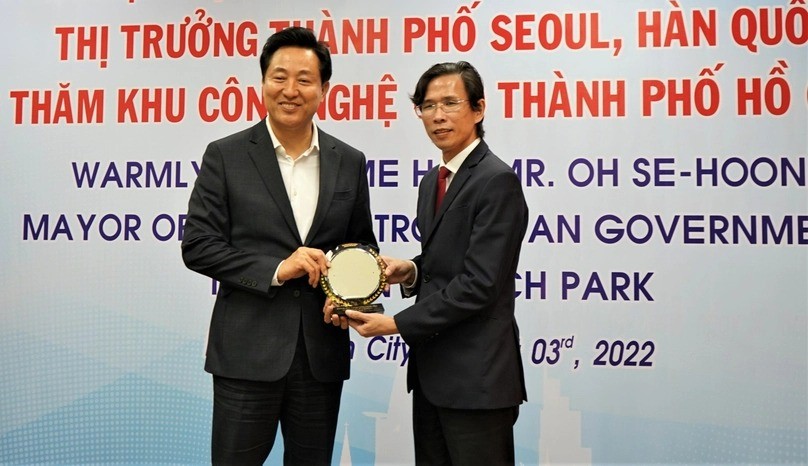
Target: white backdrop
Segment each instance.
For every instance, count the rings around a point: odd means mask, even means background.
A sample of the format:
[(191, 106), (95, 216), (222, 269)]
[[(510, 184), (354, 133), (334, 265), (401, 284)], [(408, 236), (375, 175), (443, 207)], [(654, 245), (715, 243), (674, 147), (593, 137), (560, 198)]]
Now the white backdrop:
[[(2, 309), (0, 317), (0, 463), (66, 462), (201, 463), (208, 461), (211, 386), (201, 367), (214, 283), (182, 266), (179, 248), (182, 219), (205, 145), (260, 120), (258, 52), (269, 33), (294, 21), (310, 26), (332, 44), (335, 76), (317, 124), (366, 152), (376, 232), (384, 254), (409, 258), (419, 252), (414, 217), (417, 182), (437, 156), (407, 98), (420, 74), (434, 62), (469, 60), (486, 81), (486, 142), (522, 176), (532, 218), (519, 266), (517, 307), (529, 396), (515, 428), (518, 463), (808, 463), (808, 197), (805, 162), (808, 149), (808, 11), (803, 2), (769, 1), (473, 1), (463, 2), (351, 0), (310, 2), (104, 0), (0, 2), (3, 71), (0, 75), (0, 217)], [(412, 464), (410, 398), (403, 387), (407, 349), (397, 336), (365, 340), (353, 333), (352, 379), (346, 382), (334, 461), (344, 464)], [(380, 299), (391, 315), (408, 304), (394, 296)], [(280, 465), (280, 445), (267, 462)]]

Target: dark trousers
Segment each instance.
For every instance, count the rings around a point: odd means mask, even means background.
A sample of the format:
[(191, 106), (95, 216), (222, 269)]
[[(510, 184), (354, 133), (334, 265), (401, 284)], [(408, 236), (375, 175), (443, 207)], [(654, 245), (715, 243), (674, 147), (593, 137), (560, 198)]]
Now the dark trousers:
[(419, 388), (413, 391), (413, 423), (416, 465), (489, 466), (514, 465), (514, 451), (513, 428), (518, 416), (518, 406), (501, 409), (476, 410), (442, 408), (433, 405), (423, 395)]
[(214, 397), (211, 452), (213, 464), (262, 465), (272, 449), (279, 423), (284, 442), (284, 465), (327, 465), (331, 463), (343, 382), (323, 383), (315, 380), (311, 372), (301, 334), (290, 371), (284, 378), (273, 382), (260, 382), (213, 376)]

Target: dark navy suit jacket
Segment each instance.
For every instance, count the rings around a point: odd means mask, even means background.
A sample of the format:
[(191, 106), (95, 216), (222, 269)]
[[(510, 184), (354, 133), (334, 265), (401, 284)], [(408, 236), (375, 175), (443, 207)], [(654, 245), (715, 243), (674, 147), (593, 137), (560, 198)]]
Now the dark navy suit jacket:
[(520, 358), (519, 332), (514, 315), (514, 279), (523, 238), (527, 229), (528, 211), (520, 181), (512, 169), (492, 153), (483, 140), (470, 154), (453, 177), (439, 211), (434, 213), (438, 167), (434, 167), (420, 183), (417, 211), (422, 251), (415, 259), (419, 275), (414, 292), (417, 296), (416, 304), (394, 315), (400, 334), (411, 349), (408, 366), (408, 385), (411, 390), (416, 382), (428, 400), (436, 406), (461, 409), (494, 409), (515, 406), (526, 400), (523, 366)]

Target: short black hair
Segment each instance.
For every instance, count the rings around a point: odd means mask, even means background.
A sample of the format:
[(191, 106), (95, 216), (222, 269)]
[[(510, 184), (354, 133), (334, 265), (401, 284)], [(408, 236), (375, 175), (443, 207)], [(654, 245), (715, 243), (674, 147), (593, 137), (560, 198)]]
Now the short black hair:
[(330, 80), (332, 72), (332, 66), (329, 47), (323, 42), (317, 40), (312, 30), (301, 27), (289, 27), (273, 34), (269, 37), (265, 43), (260, 57), (261, 75), (262, 82), (265, 76), (268, 66), (274, 53), (280, 48), (290, 46), (299, 47), (312, 50), (319, 60), (319, 68), (321, 83), (325, 83)]
[[(415, 91), (410, 98), (414, 105), (419, 106), (423, 104), (427, 88), (431, 81), (438, 77), (447, 75), (458, 74), (461, 78), (468, 96), (468, 101), (472, 109), (476, 111), (481, 110), (480, 100), (485, 98), (484, 88), (481, 76), (475, 68), (469, 63), (464, 61), (440, 63), (434, 65), (424, 72), (416, 85)], [(484, 136), (483, 119), (476, 124), (477, 136), (481, 138)]]

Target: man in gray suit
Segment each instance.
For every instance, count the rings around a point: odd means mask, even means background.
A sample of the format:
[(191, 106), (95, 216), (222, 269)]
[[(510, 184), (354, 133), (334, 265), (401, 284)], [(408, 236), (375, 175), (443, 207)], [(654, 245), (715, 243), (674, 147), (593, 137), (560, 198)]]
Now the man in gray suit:
[(331, 462), (343, 381), (349, 377), (349, 340), (347, 331), (321, 322), (325, 296), (317, 284), (329, 265), (324, 252), (349, 241), (378, 246), (372, 229), (365, 155), (321, 130), (311, 120), (329, 87), (331, 64), (329, 49), (305, 28), (288, 28), (269, 37), (261, 53), (262, 93), (269, 116), (257, 125), (208, 144), (190, 200), (181, 251), (187, 267), (221, 282), (211, 320), (205, 367), (213, 376), (212, 463), (217, 464), (262, 464), (271, 451), (279, 424), (284, 440), (284, 463), (290, 465), (327, 464)]
[(526, 394), (517, 323), (514, 316), (515, 274), (522, 242), (527, 227), (528, 211), (521, 185), (512, 169), (492, 153), (482, 138), (485, 103), (482, 80), (474, 67), (462, 62), (436, 64), (422, 75), (411, 98), (431, 140), (443, 153), (439, 165), (426, 174), (418, 189), (417, 215), (421, 236), (421, 254), (409, 262), (386, 257), (389, 283), (401, 283), (404, 296), (417, 295), (416, 303), (393, 316), (347, 311), (348, 321), (340, 321), (329, 304), (324, 310), (326, 322), (354, 327), (363, 337), (399, 333), (410, 347), (408, 370), (408, 389), (413, 392), (413, 416), (416, 464), (445, 465), (497, 465), (514, 463), (513, 427)]

